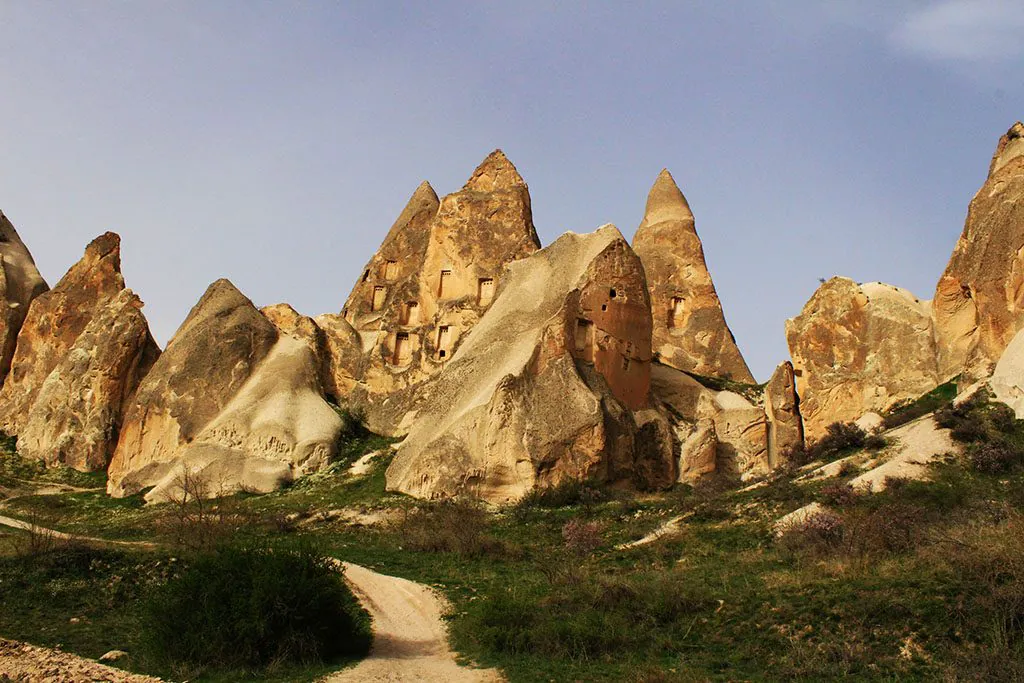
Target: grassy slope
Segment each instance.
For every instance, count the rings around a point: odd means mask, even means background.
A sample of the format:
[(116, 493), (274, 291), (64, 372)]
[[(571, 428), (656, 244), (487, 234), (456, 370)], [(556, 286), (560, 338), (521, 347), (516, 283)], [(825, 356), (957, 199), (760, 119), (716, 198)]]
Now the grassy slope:
[[(1019, 466), (998, 474), (979, 474), (959, 460), (938, 466), (933, 483), (907, 483), (879, 496), (845, 498), (839, 506), (828, 484), (796, 485), (787, 476), (747, 492), (684, 487), (664, 494), (636, 497), (608, 492), (563, 507), (545, 507), (544, 502), (487, 514), (466, 506), (427, 506), (384, 491), (384, 458), (368, 477), (352, 480), (338, 474), (316, 477), (282, 492), (260, 496), (238, 495), (224, 503), (243, 527), (233, 533), (257, 534), (277, 543), (312, 537), (335, 556), (442, 588), (453, 602), (452, 634), (456, 649), (482, 664), (502, 666), (513, 681), (584, 680), (816, 680), (846, 676), (868, 680), (1007, 677), (1019, 670), (1024, 600), (1024, 548), (1013, 545), (1024, 526), (1024, 479)], [(146, 577), (161, 555), (128, 555), (136, 563), (80, 576), (20, 575), (15, 559), (0, 561), (0, 593), (21, 595), (0, 612), (0, 634), (46, 644), (60, 643), (90, 656), (130, 642), (133, 603), (141, 594), (126, 590), (110, 605), (101, 587), (114, 576)], [(58, 527), (98, 536), (137, 537), (166, 532), (168, 506), (142, 508), (137, 501), (110, 501), (97, 492), (39, 497), (11, 501), (9, 509)], [(775, 539), (771, 524), (777, 517), (815, 499), (831, 503), (842, 520), (844, 534)], [(395, 527), (365, 528), (319, 518), (315, 513), (335, 508), (385, 505), (405, 510)], [(679, 513), (689, 515), (680, 535), (627, 551), (615, 550), (615, 544), (640, 537)], [(67, 620), (86, 612), (91, 627), (75, 631)], [(285, 516), (297, 512), (311, 521), (297, 530)], [(1024, 429), (1015, 422), (1007, 439), (1024, 444)], [(584, 529), (583, 538), (566, 540), (566, 524)]]

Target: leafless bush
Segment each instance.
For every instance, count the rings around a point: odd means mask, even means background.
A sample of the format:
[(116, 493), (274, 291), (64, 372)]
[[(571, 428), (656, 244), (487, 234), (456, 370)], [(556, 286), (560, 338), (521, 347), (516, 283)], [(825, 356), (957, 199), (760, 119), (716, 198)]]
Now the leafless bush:
[(199, 472), (185, 465), (179, 472), (167, 497), (168, 506), (166, 515), (162, 521), (165, 532), (171, 544), (185, 550), (196, 551), (211, 548), (223, 542), (250, 521), (227, 496), (228, 488), (223, 482), (216, 486)]

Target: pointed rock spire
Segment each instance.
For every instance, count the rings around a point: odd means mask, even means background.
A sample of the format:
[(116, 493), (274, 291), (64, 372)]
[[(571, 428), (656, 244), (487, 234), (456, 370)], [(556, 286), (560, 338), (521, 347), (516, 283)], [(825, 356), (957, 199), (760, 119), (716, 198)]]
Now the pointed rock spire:
[(970, 203), (964, 227), (944, 273), (937, 284), (933, 303), (940, 358), (940, 372), (944, 380), (961, 373), (963, 386), (988, 376), (1017, 331), (1024, 328), (1021, 294), (1021, 265), (1024, 252), (1024, 124), (1017, 122), (1000, 138), (991, 162), (989, 175)]
[(687, 201), (668, 169), (663, 169), (657, 178), (648, 195), (642, 226), (654, 225), (666, 221), (677, 221), (693, 223), (694, 217)]
[(496, 149), (487, 156), (476, 169), (462, 189), (478, 192), (491, 192), (516, 188), (526, 188), (526, 183), (515, 167), (502, 150)]
[(720, 302), (705, 261), (702, 244), (695, 230), (693, 215), (687, 202), (667, 168), (660, 173), (649, 194), (644, 218), (634, 237), (633, 247), (643, 262), (649, 287), (654, 325), (654, 350), (661, 362), (683, 371), (753, 383), (753, 378), (726, 323)]

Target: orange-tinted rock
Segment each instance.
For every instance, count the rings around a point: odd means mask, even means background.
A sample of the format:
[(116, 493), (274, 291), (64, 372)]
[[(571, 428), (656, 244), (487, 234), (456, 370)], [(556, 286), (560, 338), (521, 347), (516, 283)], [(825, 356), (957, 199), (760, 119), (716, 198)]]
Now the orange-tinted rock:
[(9, 370), (19, 332), (33, 300), (49, 288), (37, 269), (32, 257), (14, 227), (4, 214), (0, 211), (0, 303), (3, 307), (4, 315), (0, 317), (0, 384), (2, 384)]
[(370, 428), (383, 433), (404, 432), (403, 421), (416, 393), (414, 387), (442, 369), (454, 354), (467, 332), (477, 323), (496, 295), (505, 266), (536, 251), (540, 245), (533, 225), (528, 187), (514, 167), (499, 149), (487, 157), (460, 191), (439, 200), (427, 182), (419, 187), (362, 274), (342, 312), (358, 335), (364, 359), (352, 371), (346, 370), (335, 384), (348, 385), (347, 374), (353, 374), (358, 383), (348, 401), (364, 409)]
[(764, 389), (764, 409), (768, 424), (769, 447), (768, 451), (770, 467), (774, 468), (782, 464), (787, 453), (803, 444), (803, 426), (799, 408), (799, 400), (796, 389), (794, 370), (792, 363), (786, 360), (776, 368)]
[(120, 271), (120, 239), (115, 233), (106, 233), (89, 244), (82, 259), (72, 266), (56, 286), (33, 301), (19, 335), (11, 370), (0, 392), (0, 428), (10, 434), (18, 434), (29, 418), (29, 413), (46, 378), (64, 359), (78, 338), (100, 310), (116, 297), (126, 287)]
[(987, 377), (1017, 331), (1024, 328), (1024, 126), (1018, 121), (1000, 140), (990, 165), (988, 177), (971, 202), (964, 228), (945, 271), (938, 283), (934, 300), (935, 320), (940, 356), (940, 374), (945, 379), (964, 372), (964, 384)]
[(387, 488), (426, 498), (468, 495), (497, 503), (516, 499), (533, 488), (589, 478), (651, 486), (669, 485), (676, 478), (665, 422), (649, 408), (651, 327), (642, 265), (616, 228), (608, 226), (588, 235), (565, 234), (548, 248), (510, 265), (497, 298), (443, 372), (424, 386), (411, 429), (387, 472)]
[(99, 309), (61, 361), (45, 379), (18, 435), (18, 450), (21, 455), (42, 460), (49, 465), (63, 464), (79, 470), (100, 471), (105, 470), (113, 455), (124, 412), (140, 382), (159, 355), (159, 350), (151, 335), (143, 313), (141, 300), (129, 289), (123, 289), (117, 296)]
[(905, 290), (882, 283), (858, 284), (846, 278), (835, 277), (820, 286), (798, 316), (786, 322), (787, 339), (797, 380), (805, 435), (811, 439), (821, 438), (830, 423), (854, 421), (868, 411), (883, 412), (899, 402), (916, 398), (936, 387), (940, 382), (930, 302), (919, 300)]
[(49, 465), (63, 464), (82, 470), (103, 470), (112, 455), (126, 404), (160, 352), (149, 331), (139, 298), (125, 287), (120, 270), (120, 237), (108, 232), (89, 244), (82, 259), (76, 263), (53, 289), (35, 298), (20, 332), (10, 374), (0, 393), (0, 422), (7, 433), (17, 435), (20, 455), (45, 461)]
[(686, 200), (668, 171), (662, 170), (649, 194), (644, 218), (634, 237), (633, 248), (643, 261), (651, 296), (654, 336), (653, 348), (660, 362), (678, 369), (702, 375), (728, 378), (739, 382), (752, 383), (753, 378), (726, 323), (722, 307), (706, 264), (702, 245), (695, 229), (694, 217)]

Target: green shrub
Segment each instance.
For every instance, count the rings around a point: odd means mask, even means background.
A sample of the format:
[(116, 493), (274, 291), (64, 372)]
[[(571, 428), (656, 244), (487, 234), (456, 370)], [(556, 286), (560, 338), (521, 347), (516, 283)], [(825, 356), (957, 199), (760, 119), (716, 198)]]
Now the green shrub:
[(884, 417), (884, 429), (891, 429), (933, 412), (950, 402), (956, 396), (959, 378), (955, 378), (917, 399), (892, 408)]
[(145, 606), (143, 624), (144, 646), (152, 660), (176, 670), (214, 669), (225, 670), (256, 670), (283, 664), (317, 664), (348, 656), (358, 656), (367, 653), (371, 638), (369, 618), (345, 584), (338, 568), (309, 548), (273, 551), (267, 548), (224, 546), (194, 557), (182, 572), (154, 593)]
[(717, 603), (705, 586), (695, 584), (680, 573), (669, 571), (643, 571), (623, 576), (605, 576), (589, 573), (578, 575), (574, 581), (554, 586), (548, 594), (538, 597), (498, 586), (474, 605), (467, 616), (454, 625), (459, 637), (469, 639), (490, 652), (516, 656), (529, 655), (576, 661), (607, 657), (631, 656), (644, 649), (657, 647), (659, 640), (650, 637), (654, 630), (664, 635), (664, 642), (680, 642), (699, 615), (708, 614)]

